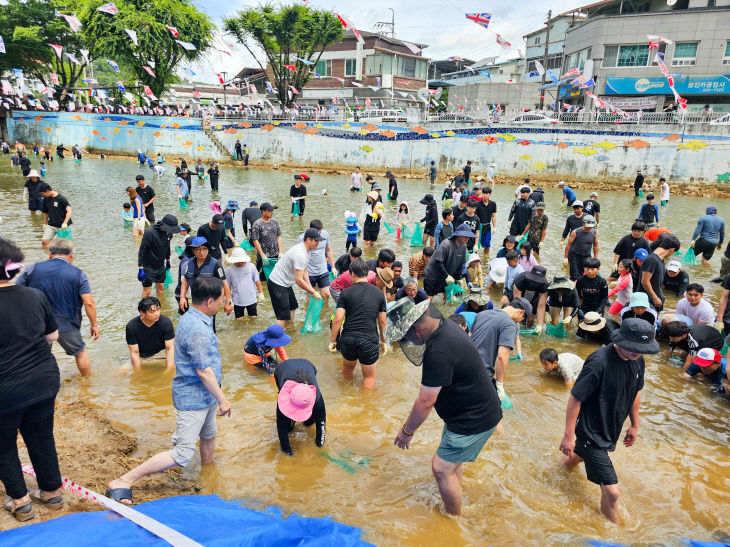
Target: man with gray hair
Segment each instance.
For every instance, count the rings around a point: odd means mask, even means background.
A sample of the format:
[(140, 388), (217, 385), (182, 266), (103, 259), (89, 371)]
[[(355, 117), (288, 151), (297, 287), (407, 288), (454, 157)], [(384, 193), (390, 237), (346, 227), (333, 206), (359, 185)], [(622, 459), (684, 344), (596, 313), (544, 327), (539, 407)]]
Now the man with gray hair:
[(404, 279), (404, 286), (398, 290), (395, 296), (396, 301), (404, 297), (408, 297), (416, 304), (428, 299), (427, 293), (422, 289), (418, 287), (417, 279), (409, 276)]
[(83, 271), (72, 265), (74, 257), (74, 243), (68, 239), (56, 238), (49, 243), (49, 260), (33, 264), (26, 268), (16, 280), (16, 284), (38, 289), (47, 297), (57, 321), (59, 333), (58, 342), (68, 355), (74, 356), (77, 367), (82, 376), (90, 375), (90, 362), (80, 330), (82, 318), (81, 311), (82, 304), (91, 323), (90, 332), (95, 341), (100, 336), (96, 313), (96, 307), (87, 276)]

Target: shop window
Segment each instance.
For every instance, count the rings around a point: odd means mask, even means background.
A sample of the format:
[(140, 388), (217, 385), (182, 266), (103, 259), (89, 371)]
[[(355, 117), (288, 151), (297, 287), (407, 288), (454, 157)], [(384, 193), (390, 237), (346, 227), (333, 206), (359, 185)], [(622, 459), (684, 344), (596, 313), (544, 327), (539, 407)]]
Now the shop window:
[(726, 42), (723, 59), (723, 64), (728, 65), (730, 65), (730, 40), (726, 41)]
[(684, 43), (676, 43), (675, 46), (674, 53), (671, 65), (674, 66), (692, 66), (696, 64), (696, 59), (698, 46), (698, 42), (686, 42)]

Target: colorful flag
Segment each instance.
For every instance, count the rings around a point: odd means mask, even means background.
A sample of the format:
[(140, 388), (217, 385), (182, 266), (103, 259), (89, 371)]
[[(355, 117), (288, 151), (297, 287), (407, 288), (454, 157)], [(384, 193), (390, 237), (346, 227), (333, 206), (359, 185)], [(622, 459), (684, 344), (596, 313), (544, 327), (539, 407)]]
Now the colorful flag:
[(364, 41), (359, 32), (354, 26), (352, 22), (346, 17), (337, 13), (333, 13), (339, 20), (343, 26), (347, 30), (351, 30), (358, 41), (362, 44)]
[[(551, 79), (554, 84), (557, 84), (559, 81), (555, 74), (550, 70), (547, 70), (547, 74)], [(576, 74), (578, 73), (577, 71)]]
[(315, 64), (314, 61), (312, 61), (297, 57), (294, 58), (299, 61), (308, 66), (314, 65)]
[(509, 49), (512, 45), (507, 41), (499, 34), (496, 35), (496, 40), (499, 45), (504, 49)]
[(463, 58), (458, 56), (451, 56), (453, 57), (448, 57), (447, 60), (458, 61), (463, 61)]
[(270, 81), (266, 81), (265, 83), (267, 91), (267, 92), (271, 93), (275, 93), (276, 92), (272, 85)]
[(314, 77), (320, 79), (321, 79), (321, 75), (319, 73), (315, 72), (314, 73)]
[(406, 41), (402, 41), (403, 45), (405, 45), (414, 55), (418, 55), (422, 50), (421, 48), (414, 44)]
[(175, 40), (178, 44), (184, 48), (185, 50), (192, 51), (198, 49), (192, 43), (179, 40)]
[(541, 62), (539, 60), (535, 60), (535, 62), (534, 62), (536, 70), (541, 77), (545, 72), (545, 69)]
[(74, 54), (66, 52), (65, 54), (69, 59), (72, 62), (78, 65), (81, 65), (80, 61), (76, 58)]
[(295, 94), (299, 94), (299, 92), (295, 87), (290, 85), (289, 88), (290, 86), (291, 91)]
[(355, 81), (351, 82), (351, 84), (357, 87), (365, 87), (363, 86), (365, 85), (358, 82), (353, 82)]
[(194, 90), (193, 94), (195, 98), (200, 98), (201, 94), (199, 92), (195, 91)]
[(588, 80), (588, 78), (583, 74), (582, 73), (579, 77), (571, 81), (571, 85), (575, 86), (579, 86), (585, 84)]
[(295, 66), (294, 65), (284, 64), (283, 67), (293, 72), (297, 72), (297, 70)]
[(183, 71), (190, 76), (193, 77), (197, 74), (196, 73), (190, 69), (186, 67), (183, 67)]
[(561, 79), (572, 76), (580, 74), (580, 70), (576, 68), (570, 70), (561, 76)]
[(58, 74), (51, 73), (50, 75), (51, 77), (52, 82), (57, 85), (59, 84), (59, 78)]
[(1, 81), (3, 93), (7, 95), (11, 95), (13, 92), (13, 88), (9, 81), (5, 79)]
[(367, 109), (371, 108), (371, 100), (370, 98), (366, 98), (365, 101), (365, 105)]
[(117, 63), (112, 60), (107, 59), (107, 63), (115, 70), (115, 72), (119, 73), (120, 71), (118, 66)]
[(593, 87), (595, 86), (595, 82), (593, 78), (591, 78), (587, 80), (587, 81), (580, 85), (580, 89), (584, 89), (589, 87)]
[(145, 65), (142, 68), (150, 75), (153, 77), (156, 77), (155, 74), (150, 67), (149, 67)]
[(257, 95), (258, 93), (258, 92), (254, 84), (249, 84), (249, 86), (248, 86), (252, 94)]
[(466, 18), (487, 29), (491, 19), (491, 13), (467, 13)]
[(0, 53), (6, 54), (6, 50), (4, 42), (2, 36), (0, 36)]
[(216, 75), (218, 78), (221, 85), (225, 84), (225, 82), (221, 74), (220, 73), (216, 73)]
[(174, 27), (170, 26), (166, 26), (166, 27), (171, 33), (175, 38), (179, 37), (179, 33), (177, 29)]
[(381, 85), (381, 77), (376, 77), (376, 83), (379, 88)]
[(230, 51), (216, 48), (216, 50), (222, 53), (224, 53), (228, 55), (228, 56), (232, 56), (231, 52)]
[(651, 41), (655, 41), (659, 42), (659, 41), (667, 44), (671, 44), (674, 43), (670, 40), (661, 36), (657, 35), (651, 35), (647, 34), (647, 38)]
[(118, 9), (114, 3), (113, 2), (109, 2), (97, 8), (97, 10), (108, 14), (114, 15), (118, 14)]
[(335, 76), (334, 78), (338, 80), (340, 83), (344, 83), (345, 80), (342, 78)]
[(134, 31), (129, 29), (125, 29), (125, 31), (133, 42), (135, 46), (139, 46), (138, 45), (137, 33)]
[(49, 42), (49, 46), (53, 48), (58, 58), (61, 59), (63, 46), (55, 44), (50, 44)]
[(144, 92), (147, 96), (154, 96), (152, 91), (150, 87), (146, 85), (143, 86)]
[(116, 81), (116, 84), (120, 92), (124, 93), (126, 90), (125, 85), (124, 87), (123, 81)]
[(78, 18), (74, 15), (70, 15), (60, 14), (64, 18), (71, 28), (73, 32), (77, 32), (82, 25)]

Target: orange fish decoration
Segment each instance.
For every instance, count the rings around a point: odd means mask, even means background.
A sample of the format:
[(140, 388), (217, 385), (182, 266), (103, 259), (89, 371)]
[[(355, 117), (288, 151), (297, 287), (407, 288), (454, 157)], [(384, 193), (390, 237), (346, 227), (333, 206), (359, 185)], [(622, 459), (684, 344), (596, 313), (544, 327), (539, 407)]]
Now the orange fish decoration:
[(396, 135), (397, 134), (390, 130), (385, 130), (387, 131), (380, 131), (380, 135), (382, 135), (386, 137), (387, 138), (394, 138)]
[(649, 148), (651, 143), (638, 139), (635, 140), (629, 141), (625, 141), (624, 144), (625, 147), (631, 147), (637, 149)]
[(51, 131), (51, 129), (47, 127), (46, 129), (45, 127), (45, 131), (50, 133)]
[(176, 128), (176, 129), (181, 127), (181, 125), (177, 122), (175, 122), (175, 123), (171, 125), (171, 127)]
[(373, 132), (378, 130), (378, 127), (372, 124), (369, 124), (362, 127), (363, 130), (369, 132)]
[(556, 146), (561, 149), (565, 149), (569, 147), (569, 145), (565, 143), (561, 142), (562, 143), (558, 143), (554, 146)]
[(675, 134), (671, 134), (671, 135), (663, 137), (663, 140), (676, 141), (681, 139), (681, 137), (679, 135)]
[(72, 116), (72, 119), (79, 121), (83, 120), (82, 119), (79, 115), (74, 115), (76, 116)]
[(123, 120), (119, 122), (118, 121), (117, 125), (122, 127), (127, 125), (129, 123), (125, 120)]
[(134, 132), (130, 129), (126, 131), (128, 132), (127, 133), (131, 134)]
[(106, 137), (101, 137), (101, 140), (106, 140)]
[(113, 134), (115, 134), (119, 132), (120, 130), (121, 129), (117, 127), (117, 128), (112, 129), (111, 132)]
[(158, 137), (162, 136), (162, 133), (158, 131), (153, 134), (154, 137)]
[(42, 117), (40, 116), (36, 116), (34, 119), (34, 121), (41, 121), (42, 119)]
[(300, 122), (296, 124), (295, 123), (294, 128), (299, 130), (303, 130), (307, 128), (307, 124), (303, 123), (304, 122)]
[(516, 143), (520, 145), (526, 146), (530, 144), (531, 144), (529, 140), (523, 140)]
[(253, 127), (251, 126), (253, 125), (248, 122), (242, 122), (238, 124), (239, 129), (240, 128), (248, 128)]
[(418, 126), (413, 128), (412, 127), (411, 131), (421, 135), (428, 133), (428, 130), (420, 126)]
[(188, 140), (182, 143), (185, 146), (190, 146), (194, 143), (192, 141)]
[(485, 142), (489, 144), (492, 144), (498, 142), (497, 138), (491, 135), (486, 135), (488, 136), (481, 137), (477, 139), (480, 142)]
[(111, 122), (112, 121), (111, 118), (107, 117), (108, 118), (104, 118), (103, 121), (107, 122)]
[(312, 135), (317, 133), (319, 129), (316, 127), (310, 127), (303, 132), (306, 134)]
[(274, 129), (274, 126), (270, 124), (265, 124), (267, 125), (265, 125), (260, 128), (266, 131), (269, 132)]
[(101, 135), (101, 134), (98, 130), (94, 129), (92, 132), (93, 135)]

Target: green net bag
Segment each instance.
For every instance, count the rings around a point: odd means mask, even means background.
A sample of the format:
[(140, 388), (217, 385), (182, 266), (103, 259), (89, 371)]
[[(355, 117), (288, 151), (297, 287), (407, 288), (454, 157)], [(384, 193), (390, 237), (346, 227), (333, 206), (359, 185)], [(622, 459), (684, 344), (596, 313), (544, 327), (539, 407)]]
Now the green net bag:
[(516, 249), (519, 249), (522, 244), (527, 240), (528, 235), (527, 231), (519, 240), (517, 244)]
[(336, 280), (336, 276), (334, 272), (334, 271), (329, 271), (329, 279), (330, 283), (334, 282), (335, 278)]
[(167, 289), (174, 281), (172, 274), (170, 269), (167, 269), (166, 272), (164, 284), (164, 289)]
[(411, 232), (409, 231), (408, 226), (407, 224), (404, 224), (401, 230), (402, 237), (409, 237), (411, 236)]
[(537, 331), (533, 328), (529, 328), (531, 329), (520, 329), (519, 331), (519, 335), (522, 336), (538, 336), (538, 335)]
[(465, 293), (464, 289), (455, 283), (446, 286), (445, 290), (447, 302), (451, 302), (457, 297), (461, 294)]
[(255, 247), (250, 243), (248, 239), (244, 239), (240, 245), (244, 250), (249, 251), (255, 250)]
[(181, 209), (185, 210), (189, 209), (189, 207), (187, 201), (183, 198), (179, 198), (179, 205)]
[(300, 207), (299, 200), (296, 200), (293, 205), (292, 217), (293, 216), (295, 217), (300, 215)]
[(71, 229), (67, 227), (68, 228), (62, 228), (57, 231), (56, 236), (56, 237), (61, 238), (63, 238), (71, 240), (73, 239)]
[(504, 410), (510, 410), (514, 409), (514, 406), (509, 396), (505, 393), (504, 397), (501, 400), (501, 408)]
[(310, 297), (304, 324), (301, 331), (302, 334), (321, 332), (323, 330), (320, 319), (320, 314), (323, 308), (324, 303), (323, 299), (315, 299)]
[(278, 261), (277, 258), (270, 258), (266, 259), (263, 259), (262, 264), (262, 269), (267, 280), (268, 280), (271, 273), (275, 266)]
[(682, 264), (687, 265), (693, 265), (691, 266), (697, 265), (697, 261), (694, 249), (692, 246), (687, 251), (682, 258)]
[(423, 245), (423, 237), (421, 228), (420, 223), (416, 223), (410, 242), (410, 246), (418, 247)]
[(567, 337), (567, 335), (564, 324), (561, 321), (558, 325), (554, 326), (550, 324), (546, 324), (546, 334), (558, 338), (563, 338)]
[(387, 222), (383, 221), (383, 225), (387, 231), (388, 233), (392, 233), (396, 230), (394, 228), (390, 226)]

